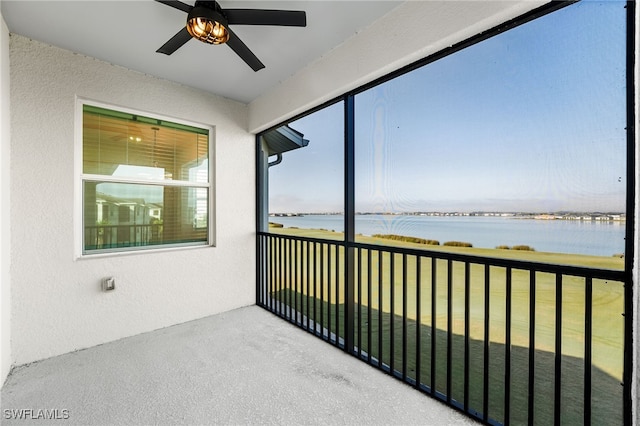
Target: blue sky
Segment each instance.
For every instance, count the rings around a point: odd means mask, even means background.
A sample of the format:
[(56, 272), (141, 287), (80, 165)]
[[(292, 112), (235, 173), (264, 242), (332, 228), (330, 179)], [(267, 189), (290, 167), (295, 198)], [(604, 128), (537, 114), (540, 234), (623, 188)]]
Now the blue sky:
[[(549, 211), (570, 210), (593, 211), (625, 211), (625, 98), (624, 3), (586, 1), (569, 7), (480, 43), (362, 93), (356, 96), (356, 210), (361, 211)], [(284, 162), (270, 169), (270, 212), (342, 212), (343, 112), (340, 103), (290, 124), (311, 141), (308, 147), (284, 154)]]

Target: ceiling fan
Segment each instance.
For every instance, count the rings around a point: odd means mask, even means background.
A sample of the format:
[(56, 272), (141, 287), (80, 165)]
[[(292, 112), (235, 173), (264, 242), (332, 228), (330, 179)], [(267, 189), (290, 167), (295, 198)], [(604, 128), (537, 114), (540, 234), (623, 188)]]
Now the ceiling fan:
[(156, 51), (169, 56), (193, 37), (208, 44), (226, 44), (256, 72), (265, 66), (256, 56), (228, 26), (233, 25), (261, 25), (306, 27), (306, 13), (302, 11), (254, 9), (222, 9), (217, 1), (196, 1), (194, 7), (179, 1), (155, 0), (159, 2), (187, 13), (187, 22), (185, 26), (162, 46)]

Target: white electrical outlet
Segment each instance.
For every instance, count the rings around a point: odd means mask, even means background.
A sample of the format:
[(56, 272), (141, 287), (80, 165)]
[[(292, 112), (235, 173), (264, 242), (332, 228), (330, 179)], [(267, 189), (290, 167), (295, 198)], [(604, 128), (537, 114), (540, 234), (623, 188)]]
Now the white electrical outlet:
[(107, 291), (111, 291), (115, 290), (115, 277), (107, 277), (102, 279), (102, 290), (106, 292)]

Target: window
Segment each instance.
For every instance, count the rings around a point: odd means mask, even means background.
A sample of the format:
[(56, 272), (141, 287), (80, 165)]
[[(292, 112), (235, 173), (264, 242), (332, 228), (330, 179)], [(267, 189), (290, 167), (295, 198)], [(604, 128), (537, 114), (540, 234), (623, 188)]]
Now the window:
[(206, 245), (211, 243), (210, 211), (211, 207), (210, 136), (212, 129), (187, 123), (141, 115), (131, 111), (119, 111), (84, 102), (80, 104), (82, 139), (80, 184), (82, 227), (82, 255), (155, 248)]

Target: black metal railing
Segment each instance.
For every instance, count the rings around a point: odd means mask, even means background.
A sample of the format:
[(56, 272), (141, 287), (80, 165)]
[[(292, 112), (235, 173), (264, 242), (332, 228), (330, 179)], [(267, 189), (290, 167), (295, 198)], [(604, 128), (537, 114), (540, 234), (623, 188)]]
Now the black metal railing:
[(623, 387), (631, 386), (623, 380), (625, 340), (625, 275), (623, 271), (548, 264), (434, 251), (258, 233), (258, 304), (290, 322), (470, 416), (489, 424), (623, 424)]

